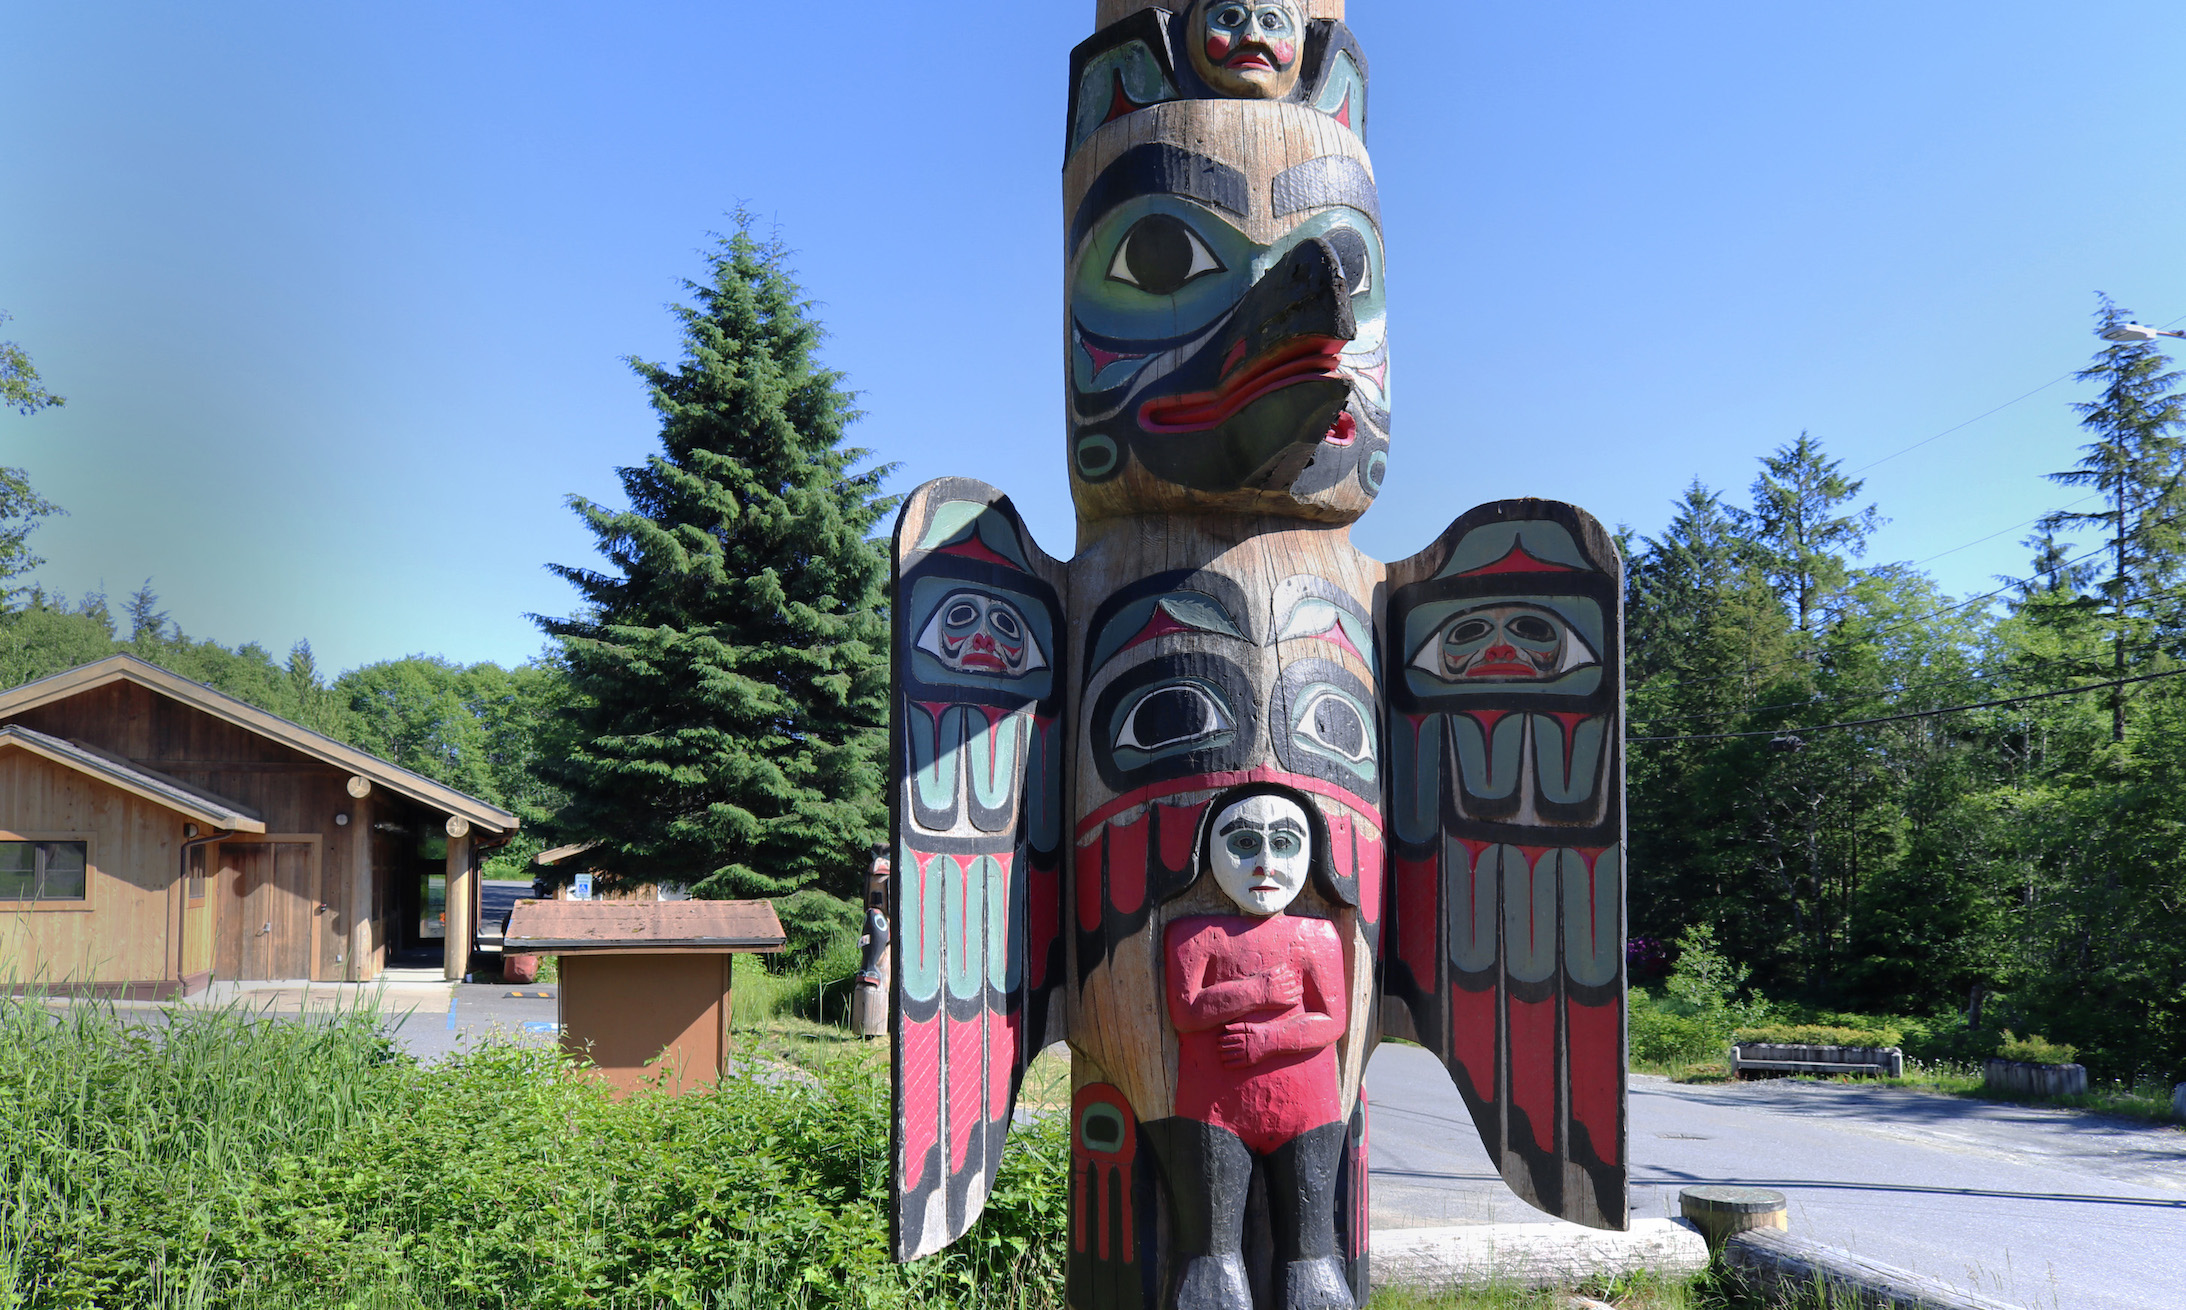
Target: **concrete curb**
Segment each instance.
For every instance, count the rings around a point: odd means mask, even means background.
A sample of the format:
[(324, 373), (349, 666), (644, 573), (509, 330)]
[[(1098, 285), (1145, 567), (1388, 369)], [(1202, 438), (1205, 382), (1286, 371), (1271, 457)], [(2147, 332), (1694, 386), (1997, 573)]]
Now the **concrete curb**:
[(1589, 1279), (1651, 1271), (1676, 1278), (1700, 1273), (1709, 1263), (1707, 1244), (1696, 1228), (1681, 1220), (1641, 1219), (1623, 1234), (1558, 1222), (1380, 1230), (1372, 1234), (1370, 1262), (1373, 1285), (1437, 1291), (1506, 1284), (1533, 1287), (1563, 1286)]
[(1736, 1233), (1727, 1240), (1722, 1251), (1725, 1264), (1737, 1270), (1751, 1282), (1786, 1291), (1797, 1291), (1823, 1284), (1855, 1304), (1877, 1310), (2017, 1310), (2021, 1307), (1961, 1290), (1937, 1280), (1859, 1257), (1851, 1252), (1791, 1236), (1786, 1232), (1763, 1228)]

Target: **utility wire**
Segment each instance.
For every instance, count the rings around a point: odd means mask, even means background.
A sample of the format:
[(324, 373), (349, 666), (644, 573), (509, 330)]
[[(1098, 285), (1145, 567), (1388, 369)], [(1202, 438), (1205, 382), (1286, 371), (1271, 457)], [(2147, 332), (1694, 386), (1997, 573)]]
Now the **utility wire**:
[[(1948, 616), (1995, 599), (2017, 587), (2031, 585), (2045, 575), (2052, 575), (2113, 551), (2114, 543), (2107, 543), (2046, 570), (2039, 571), (2031, 577), (2008, 579), (2004, 586), (1961, 602), (1917, 616), (1911, 616), (1876, 629), (1867, 636), (1871, 639)], [(1662, 684), (1665, 688), (1715, 684), (1764, 672), (1806, 660), (1808, 656), (1795, 655), (1732, 673)], [(2148, 527), (2162, 526), (2186, 516), (2186, 509), (2153, 521)]]
[[(1973, 425), (1991, 416), (2076, 377), (2084, 370), (2075, 369), (2018, 397), (1959, 424), (1851, 471), (1851, 476), (1863, 473)], [(2167, 330), (2186, 320), (2186, 314), (2164, 325)]]
[(2075, 687), (1926, 711), (1828, 724), (1730, 733), (1633, 737), (1625, 739), (1630, 743), (1725, 740), (1764, 737), (1796, 737), (1811, 733), (1904, 722), (1961, 712), (2021, 704), (2186, 675), (2186, 668), (2136, 677), (2093, 683)]
[[(1695, 711), (1672, 715), (1654, 715), (1645, 720), (1649, 725), (1703, 718), (1718, 718), (1755, 714), (1904, 695), (1940, 688), (1986, 682), (2008, 676), (2010, 669), (1972, 673), (1964, 676), (1862, 692), (1850, 691), (1814, 695), (1798, 701), (1748, 707)], [(2124, 604), (2133, 605), (2186, 597), (2186, 590), (2173, 590), (2128, 598)], [(1667, 688), (1686, 684), (1661, 684)], [(1641, 690), (1652, 684), (1642, 683)], [(1785, 732), (1798, 730), (1786, 727)]]

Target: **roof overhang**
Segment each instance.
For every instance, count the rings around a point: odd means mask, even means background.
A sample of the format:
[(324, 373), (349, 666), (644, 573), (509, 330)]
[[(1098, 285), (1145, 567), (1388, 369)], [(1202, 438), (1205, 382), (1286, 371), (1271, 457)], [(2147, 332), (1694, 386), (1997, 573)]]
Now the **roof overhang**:
[(440, 812), (460, 817), (495, 836), (514, 832), (521, 824), (519, 816), (221, 692), (130, 655), (119, 654), (0, 693), (0, 719), (26, 712), (117, 682), (134, 683), (358, 777)]
[(255, 814), (230, 801), (78, 745), (13, 724), (0, 725), (0, 750), (21, 750), (100, 781), (214, 829), (259, 835), (267, 831), (264, 822)]

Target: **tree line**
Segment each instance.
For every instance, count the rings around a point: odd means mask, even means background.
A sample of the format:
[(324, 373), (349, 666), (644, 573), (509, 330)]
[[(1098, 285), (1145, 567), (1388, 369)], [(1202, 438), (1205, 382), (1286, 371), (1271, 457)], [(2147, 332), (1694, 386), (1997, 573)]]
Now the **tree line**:
[[(1881, 516), (1817, 441), (1804, 434), (1763, 458), (1744, 505), (1695, 482), (1660, 536), (1628, 539), (1632, 916), (1640, 960), (1696, 923), (1712, 927), (1767, 995), (1821, 1006), (1926, 1016), (1956, 1011), (1977, 1054), (1985, 1036), (2008, 1026), (2076, 1044), (2098, 1073), (2124, 1078), (2186, 1075), (2186, 866), (2177, 844), (2186, 816), (2186, 630), (2186, 403), (2177, 373), (2152, 341), (2106, 345), (2078, 378), (2097, 394), (2077, 407), (2088, 441), (2077, 464), (2050, 477), (2078, 497), (2039, 520), (2026, 571), (1988, 594), (1953, 599), (1908, 564), (1859, 564)], [(2119, 330), (2131, 316), (2104, 299), (2098, 329)]]
[[(2012, 1024), (2077, 1044), (2100, 1073), (2121, 1077), (2186, 1074), (2186, 869), (2177, 840), (2186, 824), (2186, 634), (2186, 400), (2155, 342), (2105, 345), (2085, 371), (2083, 459), (2051, 476), (2076, 498), (2039, 522), (2026, 572), (1986, 594), (1954, 599), (1914, 565), (1865, 561), (1882, 513), (1807, 433), (1764, 456), (1743, 502), (1695, 481), (1658, 537), (1627, 532), (1631, 890), (1635, 978), (1646, 982), (1689, 928), (1706, 928), (1766, 996), (1816, 1006), (1959, 1018), (1974, 1050), (1983, 1034)], [(808, 943), (850, 930), (868, 846), (886, 835), (887, 559), (877, 533), (895, 506), (870, 451), (844, 444), (855, 397), (815, 356), (823, 331), (787, 269), (785, 251), (740, 215), (679, 308), (685, 354), (674, 365), (630, 360), (660, 418), (661, 449), (619, 475), (627, 509), (571, 498), (600, 553), (590, 565), (551, 565), (580, 595), (574, 614), (539, 618), (546, 653), (515, 670), (414, 656), (323, 678), (304, 643), (287, 656), (188, 639), (145, 586), (115, 615), (101, 595), (67, 599), (29, 584), (27, 534), (46, 506), (17, 469), (0, 479), (0, 681), (10, 685), (124, 648), (523, 814), (529, 842), (585, 847), (561, 872), (690, 884), (701, 897), (786, 896), (785, 917)], [(0, 365), (18, 409), (55, 403), (18, 350)], [(2116, 330), (2130, 316), (2105, 299), (2097, 327)]]

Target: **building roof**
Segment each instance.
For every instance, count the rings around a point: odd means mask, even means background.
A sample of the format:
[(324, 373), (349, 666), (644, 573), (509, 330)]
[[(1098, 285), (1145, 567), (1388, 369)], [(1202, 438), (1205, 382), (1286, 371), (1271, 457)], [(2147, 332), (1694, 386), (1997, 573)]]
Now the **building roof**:
[(0, 693), (0, 719), (22, 713), (117, 682), (132, 682), (334, 767), (339, 768), (435, 810), (462, 817), (475, 826), (496, 835), (514, 831), (522, 822), (516, 815), (333, 738), (280, 717), (227, 694), (130, 655), (118, 654)]
[(223, 831), (261, 834), (267, 831), (261, 817), (236, 803), (88, 747), (13, 724), (0, 725), (0, 749), (20, 749), (95, 778), (213, 828)]
[(514, 905), (503, 942), (504, 952), (522, 954), (772, 951), (785, 946), (786, 939), (771, 901), (602, 902), (598, 901), (521, 900)]

